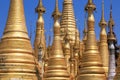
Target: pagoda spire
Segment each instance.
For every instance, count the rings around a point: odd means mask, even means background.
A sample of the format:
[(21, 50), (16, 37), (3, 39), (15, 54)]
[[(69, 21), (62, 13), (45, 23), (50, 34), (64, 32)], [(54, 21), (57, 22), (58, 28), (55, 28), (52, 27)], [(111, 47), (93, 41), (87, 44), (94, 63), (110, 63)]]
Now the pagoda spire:
[(45, 13), (46, 10), (45, 9), (43, 5), (42, 0), (39, 0), (39, 2), (37, 8), (34, 10), (38, 13)]
[(88, 33), (87, 26), (87, 16), (85, 12), (85, 18), (84, 29), (83, 33), (84, 35), (83, 39), (84, 45), (86, 43), (87, 37), (87, 31)]
[[(59, 19), (61, 17), (61, 14), (58, 7), (58, 0), (56, 0), (56, 3), (55, 3), (55, 8), (53, 12), (52, 16), (54, 20), (54, 23), (57, 22), (59, 23)], [(54, 34), (56, 31), (54, 31)], [(54, 27), (56, 27), (54, 26)], [(55, 24), (54, 24), (55, 25)]]
[(61, 13), (59, 11), (58, 4), (58, 0), (56, 0), (55, 10), (54, 11), (52, 15), (54, 19), (56, 17), (57, 18), (58, 16), (58, 19), (61, 15)]
[(100, 36), (100, 42), (99, 47), (100, 53), (102, 60), (104, 71), (105, 69), (106, 76), (108, 76), (108, 72), (109, 60), (109, 54), (107, 40), (107, 34), (106, 30), (107, 22), (105, 21), (104, 14), (104, 0), (102, 0), (102, 14), (101, 19), (99, 25), (101, 27)]
[(99, 24), (100, 27), (104, 27), (101, 25), (103, 25), (107, 26), (107, 22), (105, 21), (104, 14), (104, 0), (102, 0), (102, 13), (101, 20)]
[[(110, 57), (109, 55), (109, 67), (108, 80), (113, 80), (116, 73), (116, 69), (115, 71), (116, 67), (115, 61), (116, 63), (115, 58), (115, 47), (116, 39), (114, 31), (113, 33), (113, 28), (115, 24), (112, 16), (112, 0), (111, 0), (110, 11), (110, 19), (108, 23), (109, 28), (108, 37), (109, 53)], [(116, 80), (118, 80), (117, 78)]]
[[(62, 18), (60, 23), (61, 25), (61, 35), (63, 43), (64, 41), (64, 37), (66, 33), (66, 28), (68, 29), (68, 33), (67, 31), (69, 38), (70, 36), (70, 44), (74, 45), (75, 41), (75, 33), (77, 28), (76, 27), (76, 22), (74, 14), (73, 4), (73, 0), (64, 0), (63, 7)], [(78, 34), (77, 33), (78, 36), (78, 40), (79, 38), (79, 31)]]
[(39, 53), (39, 48), (41, 45), (42, 51), (41, 49), (43, 57), (44, 55), (46, 52), (45, 53), (46, 49), (46, 43), (45, 36), (44, 23), (43, 14), (45, 11), (45, 9), (42, 4), (42, 0), (39, 0), (39, 3), (36, 9), (35, 10), (38, 14), (38, 19), (36, 25), (36, 34), (34, 44), (35, 57), (39, 60), (39, 55), (38, 57)]
[(102, 66), (102, 62), (100, 57), (99, 52), (97, 45), (95, 34), (94, 27), (95, 20), (94, 17), (93, 12), (96, 8), (95, 5), (94, 5), (92, 0), (88, 0), (88, 2), (85, 8), (85, 9), (88, 13), (88, 18), (87, 22), (88, 26), (88, 32), (86, 44), (85, 52), (83, 53), (81, 66), (80, 71), (80, 73), (77, 79), (78, 80), (106, 80), (105, 73), (104, 75), (104, 70)]
[(36, 33), (34, 43), (34, 50), (36, 59), (38, 60), (40, 65), (42, 65), (42, 69), (41, 67), (42, 70), (41, 71), (43, 75), (43, 71), (44, 73), (46, 67), (44, 66), (48, 63), (46, 62), (48, 58), (47, 54), (46, 43), (45, 35), (44, 22), (43, 14), (44, 14), (46, 10), (45, 9), (42, 3), (42, 0), (39, 0), (38, 6), (35, 8), (36, 13), (38, 13), (38, 19), (36, 23)]
[(38, 77), (36, 73), (37, 73), (37, 71), (35, 65), (36, 63), (33, 52), (32, 47), (30, 43), (30, 38), (29, 40), (28, 33), (26, 27), (25, 18), (24, 13), (23, 0), (10, 0), (10, 6), (9, 10), (8, 17), (6, 25), (1, 42), (0, 43), (0, 79), (3, 80), (13, 80), (11, 79), (18, 80), (29, 80), (33, 79), (35, 80), (39, 80), (40, 76), (38, 73)]
[[(48, 67), (45, 73), (44, 74), (44, 80), (61, 80), (59, 79), (64, 80), (70, 80), (70, 78), (68, 77), (70, 77), (67, 71), (67, 67), (66, 62), (64, 57), (61, 43), (60, 30), (59, 17), (60, 19), (61, 14), (58, 13), (60, 13), (58, 9), (58, 12), (55, 8), (55, 12), (54, 10), (52, 17), (53, 15), (54, 21), (54, 36), (52, 49), (52, 53), (50, 54), (53, 55), (49, 57), (48, 63)], [(56, 0), (56, 4), (58, 4), (58, 0)]]
[(110, 19), (108, 23), (109, 29), (108, 41), (109, 40), (116, 40), (113, 30), (114, 25), (115, 25), (112, 15), (112, 0), (111, 0), (110, 11)]

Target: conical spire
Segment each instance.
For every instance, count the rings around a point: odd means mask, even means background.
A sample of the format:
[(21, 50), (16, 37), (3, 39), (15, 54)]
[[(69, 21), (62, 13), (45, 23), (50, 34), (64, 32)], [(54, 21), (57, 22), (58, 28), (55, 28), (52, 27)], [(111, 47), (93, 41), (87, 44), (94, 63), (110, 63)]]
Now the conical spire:
[[(117, 69), (116, 71), (116, 67), (115, 60), (115, 56), (116, 50), (115, 52), (116, 47), (115, 46), (116, 42), (116, 38), (115, 34), (113, 30), (114, 25), (115, 25), (112, 15), (112, 0), (111, 0), (110, 11), (110, 19), (108, 25), (109, 27), (108, 38), (109, 52), (110, 55), (109, 58), (110, 56), (109, 61), (109, 69), (108, 80), (114, 80), (112, 79), (117, 80), (119, 80), (119, 63)], [(119, 62), (119, 58), (118, 61)], [(116, 77), (115, 75), (116, 73)]]
[(38, 14), (38, 19), (36, 25), (37, 23), (36, 27), (37, 25), (36, 30), (36, 34), (34, 44), (35, 55), (38, 60), (39, 60), (38, 57), (39, 50), (39, 46), (43, 47), (42, 48), (43, 55), (42, 53), (43, 57), (46, 52), (46, 43), (45, 36), (44, 23), (43, 14), (45, 11), (45, 9), (42, 4), (42, 0), (39, 0), (39, 3), (36, 9), (36, 11)]
[(99, 24), (99, 25), (101, 28), (103, 24), (104, 25), (107, 26), (107, 22), (105, 21), (104, 14), (104, 0), (102, 0), (102, 13), (101, 20)]
[[(69, 77), (69, 73), (68, 75), (67, 69), (66, 62), (64, 57), (61, 43), (60, 32), (60, 28), (59, 19), (60, 15), (56, 13), (58, 12), (56, 11), (52, 12), (55, 14), (53, 15), (54, 21), (54, 37), (52, 51), (51, 55), (53, 56), (50, 56), (48, 62), (48, 66), (47, 70), (44, 74), (44, 80), (61, 80), (59, 79), (64, 80), (70, 80)], [(57, 0), (56, 1), (57, 3)]]
[(104, 17), (104, 0), (102, 0), (102, 15), (101, 20), (99, 24), (100, 28), (101, 26), (100, 37), (100, 42), (99, 47), (100, 53), (102, 60), (104, 71), (105, 69), (106, 76), (108, 76), (108, 72), (109, 60), (109, 54), (107, 40), (107, 36), (106, 29), (105, 29), (107, 25), (107, 24)]
[(44, 27), (44, 22), (43, 13), (45, 13), (45, 8), (43, 7), (42, 0), (39, 0), (38, 6), (37, 6), (35, 10), (36, 12), (37, 14), (38, 12), (38, 19), (36, 23), (36, 33), (34, 43), (34, 50), (36, 59), (40, 62), (38, 63), (42, 65), (41, 69), (42, 75), (43, 73), (45, 69), (44, 69), (46, 64), (47, 58), (47, 57), (46, 53), (47, 55), (46, 46), (45, 32)]
[(24, 13), (23, 0), (10, 0), (10, 5), (8, 17), (6, 25), (2, 39), (0, 45), (0, 65), (0, 79), (3, 80), (11, 80), (13, 79), (18, 80), (16, 79), (23, 80), (30, 80), (32, 79), (37, 80), (41, 77), (39, 77), (35, 74), (37, 73), (35, 65), (36, 64), (31, 44), (30, 43), (30, 38), (29, 40), (28, 35), (26, 27)]
[[(69, 38), (70, 36), (70, 43), (74, 44), (75, 42), (75, 33), (77, 28), (76, 27), (76, 22), (74, 14), (73, 5), (73, 0), (64, 0), (63, 7), (62, 17), (61, 22), (61, 35), (63, 43), (64, 41), (64, 37), (66, 33), (65, 31), (67, 27), (68, 31), (68, 33), (67, 31)], [(79, 35), (79, 33), (77, 34)], [(79, 38), (79, 36), (77, 37)]]
[(83, 39), (84, 44), (85, 43), (87, 39), (87, 32), (88, 34), (87, 25), (87, 15), (85, 13), (85, 22), (84, 27), (85, 25), (83, 33), (84, 34)]
[(55, 19), (55, 15), (56, 16), (60, 17), (61, 15), (60, 11), (59, 13), (58, 4), (58, 0), (56, 0), (55, 10), (54, 11), (52, 15)]
[(114, 26), (115, 25), (112, 15), (112, 3), (111, 1), (110, 11), (110, 15), (109, 26), (111, 25)]
[(108, 23), (109, 29), (108, 40), (116, 40), (113, 30), (114, 25), (115, 25), (112, 15), (112, 0), (111, 0), (110, 13), (110, 19)]
[(87, 22), (88, 26), (88, 32), (86, 45), (85, 52), (83, 53), (81, 66), (80, 71), (80, 73), (77, 79), (78, 80), (106, 80), (105, 73), (104, 75), (104, 70), (102, 66), (102, 63), (99, 53), (96, 40), (94, 28), (94, 24), (95, 22), (93, 12), (96, 8), (92, 1), (93, 0), (88, 0), (87, 7), (86, 5), (85, 9), (88, 13), (88, 18)]

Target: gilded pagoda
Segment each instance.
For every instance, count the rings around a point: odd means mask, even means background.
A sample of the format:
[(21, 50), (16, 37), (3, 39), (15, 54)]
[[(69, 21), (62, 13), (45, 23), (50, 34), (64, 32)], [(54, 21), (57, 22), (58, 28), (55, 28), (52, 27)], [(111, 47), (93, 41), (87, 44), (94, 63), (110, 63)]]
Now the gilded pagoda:
[[(28, 33), (25, 20), (23, 0), (10, 0), (10, 4), (7, 21), (6, 24), (0, 43), (0, 80), (120, 80), (120, 57), (119, 55), (120, 51), (120, 47), (118, 47), (117, 38), (116, 39), (116, 34), (114, 31), (114, 27), (115, 23), (113, 19), (112, 12), (112, 2), (111, 0), (110, 11), (110, 18), (108, 24), (107, 23), (104, 14), (105, 16), (104, 0), (100, 0), (101, 2), (101, 17), (100, 21), (98, 25), (100, 26), (99, 40), (96, 39), (95, 26), (96, 23), (94, 15), (94, 11), (96, 10), (96, 6), (93, 0), (88, 0), (88, 1), (85, 6), (85, 18), (83, 35), (83, 39), (80, 39), (80, 32), (77, 27), (75, 18), (73, 0), (63, 0), (63, 7), (62, 12), (60, 12), (59, 7), (59, 0), (54, 0), (55, 2), (55, 7), (53, 13), (51, 14), (53, 18), (53, 34), (54, 32), (52, 44), (47, 45), (46, 41), (47, 42), (45, 34), (45, 26), (43, 26), (47, 23), (44, 21), (44, 14), (46, 11), (42, 0), (38, 0), (38, 3), (36, 9), (35, 7), (35, 11), (38, 15), (38, 17), (36, 23), (36, 30), (35, 34), (34, 47), (32, 47)], [(107, 32), (106, 28), (108, 25), (109, 31)], [(49, 41), (50, 43), (50, 38)]]

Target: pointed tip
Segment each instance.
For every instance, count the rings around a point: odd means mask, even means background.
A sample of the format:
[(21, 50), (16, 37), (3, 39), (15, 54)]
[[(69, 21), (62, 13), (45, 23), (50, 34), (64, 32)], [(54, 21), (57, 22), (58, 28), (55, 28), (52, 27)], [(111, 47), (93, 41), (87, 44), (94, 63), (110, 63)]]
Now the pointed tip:
[(39, 0), (40, 6), (44, 6), (42, 4), (42, 0)]
[(102, 0), (102, 17), (104, 20), (104, 0)]
[(110, 9), (110, 19), (108, 24), (110, 24), (108, 25), (113, 27), (115, 25), (112, 15), (112, 0), (111, 0)]
[(58, 11), (58, 0), (56, 0), (56, 6), (55, 6)]
[(115, 37), (113, 33), (114, 33), (113, 28), (114, 24), (115, 25), (112, 15), (112, 0), (111, 0), (110, 9), (110, 19), (108, 25), (109, 25), (109, 29), (110, 31), (109, 32), (108, 39), (113, 40), (115, 40)]
[(105, 21), (104, 14), (104, 0), (102, 0), (102, 14), (100, 23), (99, 24), (101, 28), (102, 26), (103, 25), (107, 25), (107, 22)]
[(111, 0), (110, 7), (110, 18), (112, 18), (112, 0)]
[(55, 7), (55, 9), (52, 15), (54, 18), (57, 17), (59, 18), (61, 15), (61, 14), (58, 7), (58, 0), (56, 0)]
[(88, 0), (88, 3), (92, 3), (93, 1), (92, 0)]
[(37, 8), (34, 10), (37, 12), (43, 12), (44, 14), (45, 10), (45, 9), (43, 5), (42, 0), (39, 0), (39, 2)]
[(56, 14), (58, 12), (59, 12), (58, 4), (58, 0), (56, 0), (55, 7)]

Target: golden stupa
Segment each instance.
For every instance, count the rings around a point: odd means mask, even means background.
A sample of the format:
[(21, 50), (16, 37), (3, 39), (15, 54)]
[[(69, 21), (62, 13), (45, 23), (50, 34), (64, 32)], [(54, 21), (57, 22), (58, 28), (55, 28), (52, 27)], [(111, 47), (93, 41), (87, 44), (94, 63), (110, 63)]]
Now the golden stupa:
[(103, 67), (105, 71), (106, 75), (106, 78), (108, 76), (108, 72), (109, 62), (109, 53), (108, 49), (107, 36), (106, 28), (107, 24), (104, 17), (104, 0), (102, 0), (102, 15), (99, 25), (101, 27), (100, 36), (100, 41), (99, 46), (100, 54), (102, 59)]
[(25, 19), (24, 14), (23, 0), (10, 0), (10, 6), (9, 10), (8, 17), (5, 29), (3, 35), (3, 36), (0, 43), (0, 80), (31, 80), (40, 80), (40, 74), (37, 73), (38, 69), (37, 70), (36, 62), (37, 62), (34, 56), (33, 50), (28, 35), (26, 27)]
[(61, 14), (58, 9), (58, 0), (56, 0), (56, 6), (54, 11), (52, 15), (54, 19), (54, 36), (52, 48), (52, 52), (49, 58), (48, 63), (48, 67), (44, 74), (44, 80), (70, 80), (70, 77), (68, 72), (67, 71), (67, 67), (65, 59), (63, 54), (61, 42), (60, 35), (60, 29), (59, 18), (61, 15)]
[[(34, 48), (35, 56), (41, 66), (41, 74), (42, 74), (44, 73), (47, 68), (47, 63), (48, 57), (46, 45), (45, 32), (44, 25), (44, 21), (43, 14), (45, 13), (45, 9), (42, 3), (42, 0), (39, 0), (39, 2), (37, 8), (34, 10), (38, 13), (38, 17), (36, 25), (36, 33), (34, 43)], [(40, 75), (42, 76), (44, 75), (42, 75)]]
[(102, 66), (102, 62), (100, 56), (98, 48), (96, 41), (95, 33), (94, 28), (94, 24), (95, 22), (93, 12), (96, 8), (95, 5), (94, 5), (92, 0), (88, 0), (88, 2), (85, 8), (85, 9), (88, 13), (88, 18), (87, 22), (88, 30), (87, 39), (85, 48), (85, 52), (83, 53), (81, 65), (80, 72), (78, 77), (77, 80), (106, 80), (106, 78), (104, 70)]
[(38, 19), (36, 25), (37, 25), (36, 30), (36, 34), (34, 44), (34, 48), (36, 59), (37, 57), (39, 61), (39, 55), (38, 57), (39, 52), (39, 48), (42, 48), (43, 56), (46, 52), (46, 48), (45, 35), (44, 24), (44, 20), (42, 15), (43, 15), (44, 12), (45, 14), (45, 9), (42, 4), (42, 0), (39, 0), (39, 3), (36, 9), (36, 11), (38, 14)]
[[(104, 10), (104, 0), (101, 0), (102, 4), (102, 13), (101, 18), (99, 24), (100, 27), (99, 40), (96, 40), (94, 11), (96, 10), (96, 7), (93, 1), (94, 0), (88, 0), (87, 4), (85, 7), (85, 20), (83, 33), (83, 37), (84, 38), (80, 39), (80, 33), (78, 29), (77, 28), (77, 23), (76, 25), (77, 18), (75, 18), (74, 11), (74, 5), (73, 0), (63, 0), (63, 6), (62, 15), (60, 12), (58, 6), (58, 2), (61, 0), (53, 0), (56, 1), (55, 8), (52, 14), (52, 16), (54, 20), (53, 25), (54, 23), (53, 30), (53, 40), (51, 34), (49, 34), (49, 39), (47, 40), (45, 34), (47, 30), (45, 30), (45, 25), (48, 24), (43, 21), (49, 18), (44, 17), (45, 11), (47, 14), (47, 8), (44, 7), (44, 1), (46, 1), (46, 5), (48, 4), (46, 0), (38, 0), (38, 3), (36, 9), (35, 7), (35, 11), (38, 15), (36, 23), (36, 27), (35, 38), (33, 48), (32, 48), (28, 34), (26, 26), (25, 17), (24, 13), (23, 0), (10, 0), (10, 4), (7, 22), (6, 21), (6, 26), (2, 37), (0, 41), (0, 80), (114, 80), (119, 80), (120, 78), (120, 68), (119, 70), (120, 64), (119, 65), (120, 59), (120, 55), (118, 61), (116, 57), (117, 51), (117, 40), (113, 27), (115, 23), (114, 22), (112, 14), (112, 4), (111, 2), (110, 15), (110, 19), (107, 25), (105, 18), (107, 16), (103, 15), (106, 14)], [(107, 35), (106, 26), (110, 26), (109, 27), (109, 30)]]

